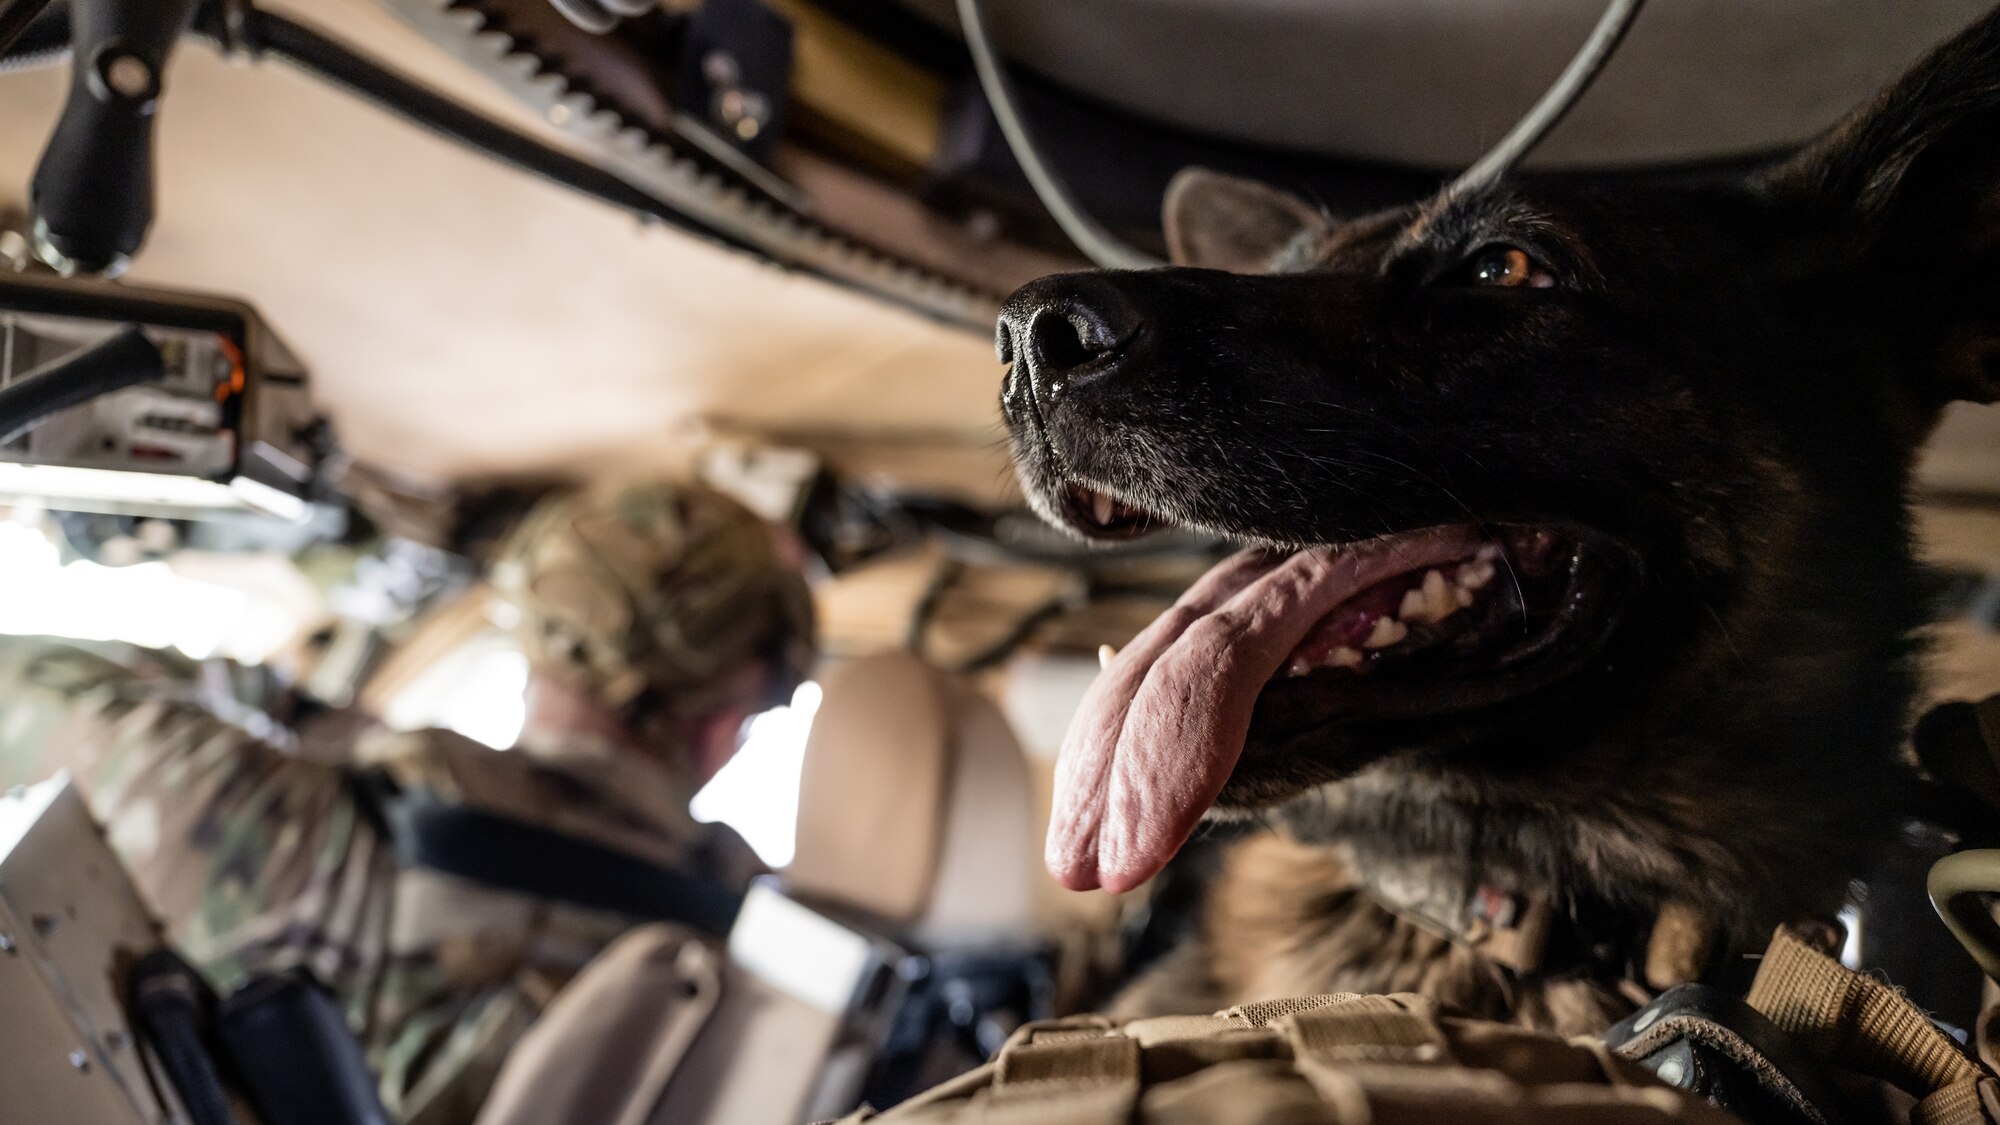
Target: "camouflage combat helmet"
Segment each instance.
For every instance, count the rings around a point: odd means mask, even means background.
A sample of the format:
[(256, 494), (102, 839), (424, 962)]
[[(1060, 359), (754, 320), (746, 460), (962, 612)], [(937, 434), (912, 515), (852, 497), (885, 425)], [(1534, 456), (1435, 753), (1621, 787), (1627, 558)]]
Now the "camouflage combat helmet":
[(520, 613), (514, 630), (537, 673), (559, 677), (621, 710), (645, 695), (651, 705), (684, 714), (700, 713), (715, 679), (756, 655), (773, 660), (777, 692), (789, 692), (808, 672), (812, 649), (812, 605), (802, 576), (782, 558), (767, 525), (738, 503), (702, 486), (653, 481), (608, 483), (559, 492), (538, 503), (498, 549), (493, 569), (494, 586)]

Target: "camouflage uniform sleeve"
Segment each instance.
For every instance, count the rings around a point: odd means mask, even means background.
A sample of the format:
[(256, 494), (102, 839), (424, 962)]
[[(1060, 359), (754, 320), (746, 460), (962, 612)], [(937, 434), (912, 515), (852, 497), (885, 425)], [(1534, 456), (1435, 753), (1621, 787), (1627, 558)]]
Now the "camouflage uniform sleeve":
[(227, 991), (250, 973), (306, 963), (361, 1015), (379, 967), (393, 860), (342, 772), (295, 758), (211, 713), (160, 665), (146, 672), (73, 644), (42, 638), (0, 637), (0, 786), (32, 781), (68, 769), (177, 944)]

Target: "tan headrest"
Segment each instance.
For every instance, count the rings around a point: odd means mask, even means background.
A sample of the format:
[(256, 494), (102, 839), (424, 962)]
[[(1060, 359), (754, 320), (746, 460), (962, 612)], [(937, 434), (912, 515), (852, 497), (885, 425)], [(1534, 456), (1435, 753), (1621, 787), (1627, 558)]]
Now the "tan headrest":
[(952, 683), (952, 771), (930, 905), (913, 929), (919, 937), (938, 945), (976, 943), (988, 938), (1023, 937), (1036, 926), (1036, 882), (1040, 879), (1037, 800), (1023, 749), (998, 706), (963, 683)]
[(823, 700), (808, 739), (802, 772), (795, 861), (785, 874), (789, 892), (851, 905), (905, 926), (918, 938), (942, 944), (1022, 935), (1034, 925), (1035, 796), (1023, 751), (998, 708), (972, 689), (902, 651), (851, 660), (825, 678)]
[(835, 668), (822, 683), (823, 699), (808, 736), (801, 778), (795, 858), (785, 875), (789, 891), (834, 900), (900, 923), (914, 922), (926, 908), (937, 869), (950, 757), (947, 690), (940, 674), (906, 652), (892, 652), (851, 660)]

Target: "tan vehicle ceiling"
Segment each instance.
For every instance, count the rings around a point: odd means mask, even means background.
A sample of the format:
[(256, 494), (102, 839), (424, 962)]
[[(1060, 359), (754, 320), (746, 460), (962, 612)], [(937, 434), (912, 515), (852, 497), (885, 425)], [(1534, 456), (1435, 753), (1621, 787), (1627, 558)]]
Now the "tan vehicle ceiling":
[[(191, 43), (177, 53), (160, 119), (159, 220), (130, 274), (135, 281), (223, 292), (252, 300), (311, 367), (320, 396), (357, 454), (403, 467), (447, 474), (606, 470), (678, 461), (695, 418), (789, 436), (914, 483), (945, 484), (992, 496), (1007, 487), (995, 409), (998, 369), (986, 336), (949, 328), (632, 218), (461, 151), (280, 64), (233, 66)], [(519, 125), (542, 124), (368, 0), (317, 0), (284, 6), (412, 74)], [(0, 203), (18, 203), (60, 104), (65, 73), (55, 68), (0, 77)], [(1930, 461), (1930, 479), (1942, 488), (2000, 491), (2000, 413), (1988, 408), (1956, 417)]]
[[(998, 371), (988, 337), (946, 327), (633, 218), (469, 154), (278, 63), (234, 67), (192, 42), (176, 52), (160, 117), (158, 221), (128, 276), (143, 283), (214, 290), (250, 299), (308, 364), (321, 397), (356, 453), (407, 467), (456, 474), (669, 463), (687, 418), (710, 415), (750, 426), (979, 450), (987, 465), (972, 477), (990, 485), (1002, 466), (994, 456)], [(367, 0), (318, 0), (291, 10), (405, 71), (523, 126), (541, 124)], [(19, 201), (62, 101), (63, 68), (0, 76), (0, 201)]]

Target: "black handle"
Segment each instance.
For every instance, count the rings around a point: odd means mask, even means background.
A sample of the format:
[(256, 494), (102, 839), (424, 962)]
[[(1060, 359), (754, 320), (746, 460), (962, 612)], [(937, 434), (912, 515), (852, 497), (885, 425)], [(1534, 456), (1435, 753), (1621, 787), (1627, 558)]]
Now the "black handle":
[(0, 447), (11, 443), (27, 433), (51, 415), (127, 387), (164, 380), (166, 373), (163, 355), (140, 328), (133, 325), (92, 346), (26, 373), (0, 392)]
[(210, 1031), (216, 1000), (200, 973), (172, 951), (162, 948), (145, 955), (132, 967), (127, 988), (134, 1026), (151, 1047), (190, 1120), (197, 1125), (232, 1125), (237, 1119), (231, 1110), (228, 1090), (215, 1062)]
[(37, 250), (44, 260), (64, 273), (118, 273), (142, 243), (153, 216), (152, 126), (168, 54), (192, 18), (198, 0), (71, 0), (72, 81), (67, 101), (32, 181), (31, 194)]
[(258, 1115), (264, 1125), (393, 1125), (381, 1102), (362, 1047), (333, 996), (303, 967), (284, 972), (255, 977), (221, 1004), (216, 1021), (220, 1037)]

